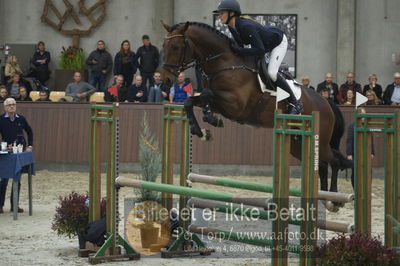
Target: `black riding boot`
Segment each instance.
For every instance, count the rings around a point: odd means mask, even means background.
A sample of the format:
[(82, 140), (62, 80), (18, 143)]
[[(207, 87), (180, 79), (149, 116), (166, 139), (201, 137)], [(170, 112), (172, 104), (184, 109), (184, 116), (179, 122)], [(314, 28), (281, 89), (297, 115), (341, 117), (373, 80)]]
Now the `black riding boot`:
[(276, 85), (290, 94), (290, 97), (288, 99), (290, 107), (291, 106), (290, 110), (290, 114), (299, 114), (303, 112), (303, 106), (301, 102), (296, 99), (293, 92), (290, 87), (286, 81), (286, 79), (284, 78), (278, 73), (276, 82), (275, 83)]

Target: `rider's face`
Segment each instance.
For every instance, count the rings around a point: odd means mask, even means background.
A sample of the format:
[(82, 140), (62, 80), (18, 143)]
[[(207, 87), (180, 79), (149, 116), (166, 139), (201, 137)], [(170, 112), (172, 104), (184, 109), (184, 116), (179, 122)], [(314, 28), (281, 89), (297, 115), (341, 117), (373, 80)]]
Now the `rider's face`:
[(221, 23), (226, 24), (227, 24), (228, 19), (229, 15), (229, 12), (227, 11), (220, 11), (218, 12), (219, 16), (219, 17), (221, 21)]

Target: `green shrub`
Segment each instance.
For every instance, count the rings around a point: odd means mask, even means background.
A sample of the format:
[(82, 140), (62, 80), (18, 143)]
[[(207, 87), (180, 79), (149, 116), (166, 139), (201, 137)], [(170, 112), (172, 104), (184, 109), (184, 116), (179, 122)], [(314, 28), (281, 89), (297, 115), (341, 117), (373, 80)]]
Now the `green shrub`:
[(316, 251), (317, 265), (331, 266), (360, 265), (378, 265), (382, 266), (387, 265), (400, 265), (400, 257), (395, 250), (383, 245), (379, 238), (374, 237), (372, 238), (364, 234), (356, 233), (348, 236), (341, 234), (318, 247)]
[(83, 49), (79, 48), (71, 47), (71, 46), (67, 48), (69, 49), (65, 49), (65, 47), (62, 47), (63, 50), (62, 50), (60, 58), (60, 69), (66, 69), (79, 70), (84, 68), (85, 62), (84, 54)]
[[(157, 178), (161, 171), (161, 154), (158, 146), (158, 142), (155, 137), (152, 133), (149, 127), (147, 118), (147, 114), (145, 111), (144, 114), (141, 127), (142, 127), (142, 132), (139, 139), (139, 160), (141, 168), (141, 180), (152, 182), (155, 182)], [(135, 189), (135, 191), (139, 196), (138, 200), (141, 201), (151, 200), (158, 201), (160, 193), (155, 191), (152, 191), (144, 189)]]

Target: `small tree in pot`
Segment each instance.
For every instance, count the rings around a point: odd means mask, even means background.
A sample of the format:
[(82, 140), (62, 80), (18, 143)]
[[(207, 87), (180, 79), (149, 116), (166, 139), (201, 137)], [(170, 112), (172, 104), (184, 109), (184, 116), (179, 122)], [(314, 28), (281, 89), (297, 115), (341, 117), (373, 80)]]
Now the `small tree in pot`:
[[(85, 244), (85, 240), (83, 236), (86, 228), (88, 224), (89, 210), (88, 201), (88, 195), (83, 195), (76, 192), (73, 192), (65, 197), (59, 196), (59, 204), (56, 208), (56, 212), (52, 224), (52, 228), (59, 236), (64, 235), (68, 236), (70, 238), (77, 236), (79, 237), (80, 248), (83, 249)], [(101, 217), (105, 217), (106, 207), (106, 203), (105, 199), (102, 199), (101, 204)]]

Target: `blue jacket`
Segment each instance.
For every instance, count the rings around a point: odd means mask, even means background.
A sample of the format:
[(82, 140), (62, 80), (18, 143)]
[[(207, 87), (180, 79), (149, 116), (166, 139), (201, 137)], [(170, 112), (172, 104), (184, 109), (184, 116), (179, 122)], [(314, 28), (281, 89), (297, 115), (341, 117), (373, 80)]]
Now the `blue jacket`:
[(17, 144), (22, 144), (27, 147), (23, 131), (24, 129), (27, 134), (28, 138), (28, 146), (32, 146), (33, 142), (33, 133), (31, 128), (25, 118), (21, 114), (16, 114), (14, 121), (11, 121), (9, 117), (5, 113), (0, 116), (0, 132), (2, 140), (11, 145), (15, 140)]
[[(118, 52), (115, 57), (114, 62), (114, 75), (118, 75), (123, 74), (125, 73), (122, 73), (122, 54), (119, 52)], [(129, 60), (131, 64), (132, 70), (132, 75), (136, 73), (138, 64), (137, 61), (137, 57), (135, 53), (133, 51), (130, 55), (129, 53)]]
[(264, 26), (256, 22), (251, 20), (238, 17), (236, 21), (235, 29), (229, 26), (230, 33), (231, 32), (233, 37), (239, 46), (244, 47), (242, 46), (251, 44), (251, 48), (242, 48), (238, 51), (240, 55), (245, 56), (254, 55), (262, 57), (266, 53), (271, 51), (282, 42), (284, 32), (280, 29), (276, 27), (268, 26)]
[(176, 103), (184, 103), (188, 96), (188, 94), (183, 88), (187, 86), (190, 82), (186, 81), (181, 87), (177, 84), (179, 83), (174, 84), (173, 88), (172, 86), (173, 92), (173, 102)]

